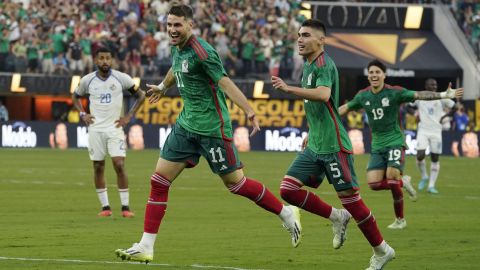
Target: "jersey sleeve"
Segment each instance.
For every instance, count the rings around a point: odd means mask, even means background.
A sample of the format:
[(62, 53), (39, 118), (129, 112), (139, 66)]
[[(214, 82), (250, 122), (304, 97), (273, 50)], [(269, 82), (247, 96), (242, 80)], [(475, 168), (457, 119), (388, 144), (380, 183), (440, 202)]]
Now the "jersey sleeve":
[(403, 89), (399, 91), (397, 95), (398, 97), (398, 101), (401, 103), (407, 102), (411, 102), (415, 101), (415, 91), (404, 89)]
[(347, 105), (348, 109), (353, 110), (358, 110), (362, 108), (363, 108), (362, 105), (359, 94), (357, 94), (352, 100), (347, 103)]
[(91, 80), (89, 77), (85, 76), (80, 80), (80, 81), (79, 85), (77, 87), (74, 92), (75, 92), (76, 95), (80, 96), (84, 96), (88, 94), (89, 94), (88, 89), (88, 85)]
[(330, 88), (332, 88), (333, 82), (332, 77), (333, 77), (327, 65), (325, 65), (316, 69), (316, 78), (315, 85), (316, 87), (323, 86)]
[(227, 76), (227, 74), (219, 57), (217, 52), (214, 50), (208, 50), (208, 57), (200, 61), (204, 70), (211, 79), (216, 83), (223, 77)]
[[(129, 75), (125, 73), (119, 72), (118, 74), (118, 78), (122, 86), (122, 90), (128, 90), (132, 88), (135, 84), (133, 80)], [(136, 91), (135, 89), (134, 91)]]

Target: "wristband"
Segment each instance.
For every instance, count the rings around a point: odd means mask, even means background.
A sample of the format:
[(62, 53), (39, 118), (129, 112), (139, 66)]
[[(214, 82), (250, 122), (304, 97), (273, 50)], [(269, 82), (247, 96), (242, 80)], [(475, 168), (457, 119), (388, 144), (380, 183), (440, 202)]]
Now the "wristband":
[(86, 112), (83, 111), (79, 113), (79, 116), (82, 117), (86, 115)]
[(159, 85), (156, 86), (158, 87), (160, 91), (164, 91), (165, 87), (164, 82), (163, 84), (163, 80)]

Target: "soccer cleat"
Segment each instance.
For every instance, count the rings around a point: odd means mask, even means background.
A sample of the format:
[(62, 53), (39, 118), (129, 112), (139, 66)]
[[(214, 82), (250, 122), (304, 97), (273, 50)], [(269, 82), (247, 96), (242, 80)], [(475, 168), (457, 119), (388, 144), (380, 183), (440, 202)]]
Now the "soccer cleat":
[(351, 215), (347, 210), (343, 209), (340, 210), (340, 215), (341, 217), (338, 222), (334, 222), (332, 228), (334, 235), (333, 242), (332, 240), (333, 248), (335, 249), (339, 249), (344, 243), (347, 238), (347, 234), (346, 232), (347, 226), (352, 216)]
[(400, 218), (396, 218), (394, 222), (387, 227), (390, 229), (404, 229), (407, 225), (406, 220), (404, 218), (398, 219)]
[(428, 181), (428, 178), (422, 178), (419, 183), (418, 186), (418, 190), (421, 191), (425, 189), (427, 185)]
[(416, 201), (417, 199), (417, 193), (412, 184), (411, 183), (411, 177), (407, 175), (403, 175), (405, 176), (402, 176), (403, 186), (409, 195), (409, 197), (412, 201)]
[(97, 214), (97, 216), (102, 217), (107, 217), (112, 216), (112, 211), (110, 210), (103, 210)]
[(115, 252), (116, 255), (123, 260), (142, 262), (148, 263), (147, 264), (153, 260), (153, 252), (147, 252), (142, 246), (137, 243), (134, 243), (132, 247), (127, 249), (117, 249)]
[(129, 210), (125, 210), (123, 211), (122, 212), (122, 216), (126, 218), (133, 218), (135, 216), (134, 212), (133, 212)]
[(427, 192), (431, 194), (439, 194), (439, 192), (435, 187), (431, 187), (429, 188), (428, 188)]
[(387, 263), (395, 258), (395, 252), (393, 248), (391, 248), (387, 243), (385, 255), (380, 257), (374, 254), (371, 258), (370, 261), (370, 266), (365, 270), (382, 270)]
[(296, 247), (300, 244), (302, 236), (302, 228), (300, 220), (300, 212), (298, 208), (294, 206), (290, 205), (291, 206), (284, 206), (290, 208), (292, 212), (291, 216), (287, 222), (283, 223), (283, 227), (286, 228), (289, 233), (290, 233), (291, 237), (292, 247)]

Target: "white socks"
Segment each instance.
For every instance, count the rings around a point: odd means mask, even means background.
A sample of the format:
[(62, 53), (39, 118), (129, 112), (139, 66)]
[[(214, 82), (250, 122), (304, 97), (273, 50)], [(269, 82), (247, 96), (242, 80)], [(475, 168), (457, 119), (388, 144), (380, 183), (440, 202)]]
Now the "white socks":
[(374, 250), (375, 255), (380, 256), (381, 256), (385, 255), (386, 251), (387, 243), (385, 241), (381, 241), (383, 242), (379, 245), (375, 247), (373, 247), (373, 252)]
[(290, 218), (293, 213), (291, 209), (288, 207), (284, 205), (283, 206), (283, 207), (279, 215), (278, 215), (280, 219), (284, 222), (285, 222)]
[(340, 210), (336, 209), (337, 208), (332, 207), (332, 211), (328, 219), (333, 222), (334, 222), (338, 221), (341, 217)]
[(416, 163), (419, 170), (421, 174), (421, 178), (423, 179), (427, 179), (428, 177), (426, 169), (426, 163), (424, 158), (422, 161), (418, 161), (418, 159)]
[(440, 162), (438, 161), (436, 162), (431, 162), (430, 171), (430, 175), (428, 188), (432, 188), (435, 187), (435, 184), (439, 174), (440, 164)]
[(129, 206), (129, 192), (128, 188), (124, 189), (118, 189), (120, 197), (121, 205), (124, 206)]
[(97, 195), (102, 206), (102, 207), (109, 206), (108, 196), (107, 192), (107, 188), (102, 188), (104, 189), (96, 189)]
[(157, 234), (150, 233), (144, 232), (142, 236), (142, 238), (139, 244), (146, 249), (147, 252), (152, 252), (153, 254), (154, 242), (155, 244)]

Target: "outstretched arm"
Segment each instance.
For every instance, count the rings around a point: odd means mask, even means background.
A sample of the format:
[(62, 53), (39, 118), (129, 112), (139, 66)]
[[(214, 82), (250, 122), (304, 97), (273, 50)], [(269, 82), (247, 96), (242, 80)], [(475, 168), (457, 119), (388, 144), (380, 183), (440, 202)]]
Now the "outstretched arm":
[(449, 83), (449, 85), (446, 91), (444, 92), (436, 93), (438, 92), (428, 91), (420, 91), (415, 93), (414, 98), (417, 100), (430, 100), (445, 99), (449, 99), (458, 98), (462, 96), (464, 91), (463, 88), (453, 89), (451, 87), (451, 83)]
[(257, 118), (253, 109), (248, 102), (247, 98), (245, 96), (241, 91), (234, 83), (231, 79), (225, 76), (221, 78), (218, 82), (218, 84), (232, 101), (243, 110), (246, 114), (253, 127), (253, 129), (249, 136), (255, 135), (260, 129), (259, 122)]
[(342, 116), (346, 115), (349, 111), (348, 105), (347, 103), (342, 105), (341, 105), (338, 110), (340, 115), (341, 116)]
[(312, 89), (308, 89), (287, 85), (281, 78), (274, 76), (271, 77), (273, 87), (284, 92), (293, 94), (302, 98), (315, 101), (319, 101), (326, 102), (330, 99), (331, 93), (331, 88), (324, 86), (320, 86), (316, 88)]
[(146, 94), (147, 97), (149, 97), (149, 101), (150, 103), (154, 103), (158, 102), (163, 95), (167, 92), (167, 90), (175, 84), (175, 81), (173, 73), (172, 68), (170, 68), (165, 77), (163, 81), (158, 85), (154, 85), (146, 84), (146, 85), (149, 89)]

